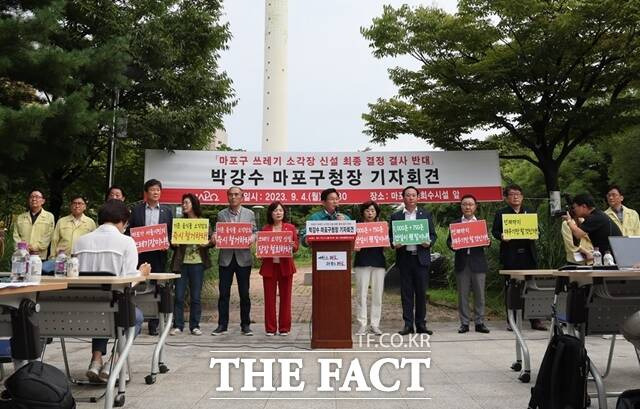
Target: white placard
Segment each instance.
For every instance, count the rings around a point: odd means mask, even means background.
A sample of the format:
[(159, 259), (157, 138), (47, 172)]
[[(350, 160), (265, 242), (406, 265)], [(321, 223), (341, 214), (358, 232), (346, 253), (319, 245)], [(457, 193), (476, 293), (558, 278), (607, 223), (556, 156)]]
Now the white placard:
[(412, 185), (420, 188), (418, 201), (423, 202), (458, 202), (463, 195), (472, 194), (480, 201), (502, 201), (502, 193), (498, 151), (336, 152), (232, 152), (175, 150), (171, 152), (160, 150), (146, 150), (145, 161), (145, 180), (152, 178), (161, 180), (163, 185), (162, 203), (181, 203), (182, 194), (189, 192), (195, 194), (203, 204), (227, 204), (226, 190), (233, 186), (242, 187), (245, 204), (268, 204), (274, 201), (280, 201), (286, 204), (316, 204), (321, 202), (320, 192), (328, 187), (337, 188), (341, 204), (354, 204), (372, 200), (382, 203), (396, 203), (402, 201), (402, 188)]
[(321, 221), (306, 221), (306, 234), (314, 236), (329, 236), (338, 235), (342, 236), (347, 235), (356, 235), (356, 220), (325, 220)]
[(324, 271), (337, 270), (342, 271), (348, 269), (347, 260), (347, 252), (343, 251), (336, 252), (316, 252), (316, 266), (318, 271)]

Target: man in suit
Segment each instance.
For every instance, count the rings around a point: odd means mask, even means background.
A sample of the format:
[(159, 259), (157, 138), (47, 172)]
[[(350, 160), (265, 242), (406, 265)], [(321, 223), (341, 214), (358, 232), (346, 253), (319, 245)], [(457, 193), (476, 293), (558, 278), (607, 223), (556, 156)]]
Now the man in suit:
[[(320, 196), (323, 208), (323, 209), (312, 214), (308, 219), (310, 221), (343, 220), (350, 220), (349, 216), (343, 213), (340, 213), (338, 209), (339, 201), (339, 192), (334, 188), (329, 188), (322, 191)], [(306, 238), (306, 228), (301, 231), (301, 239), (303, 246), (308, 247), (309, 245)]]
[[(234, 273), (236, 277), (240, 299), (241, 329), (242, 334), (248, 336), (253, 335), (250, 325), (250, 310), (251, 306), (249, 290), (252, 261), (251, 249), (219, 249), (219, 293), (218, 310), (219, 318), (217, 328), (213, 330), (212, 335), (216, 336), (225, 334), (228, 328), (230, 291)], [(240, 222), (251, 223), (253, 232), (257, 231), (254, 211), (242, 206), (243, 192), (240, 187), (232, 187), (227, 190), (229, 207), (220, 211), (217, 216), (217, 222)]]
[[(428, 274), (430, 263), (430, 248), (437, 238), (431, 215), (428, 211), (417, 208), (419, 193), (418, 189), (412, 186), (407, 186), (402, 192), (405, 209), (392, 214), (391, 218), (390, 235), (390, 240), (396, 251), (396, 264), (400, 272), (401, 280), (401, 298), (403, 310), (404, 328), (398, 332), (403, 336), (414, 332), (432, 334), (432, 331), (426, 328), (426, 293), (428, 286)], [(416, 220), (423, 219), (428, 220), (429, 233), (430, 241), (415, 245), (405, 245), (394, 242), (392, 225), (394, 220)]]
[[(162, 188), (161, 182), (155, 179), (151, 179), (145, 182), (144, 187), (145, 197), (143, 202), (135, 206), (132, 210), (127, 231), (128, 236), (131, 228), (160, 224), (167, 224), (168, 242), (171, 238), (172, 224), (173, 216), (170, 206), (159, 204)], [(159, 250), (148, 252), (140, 253), (138, 259), (139, 265), (145, 263), (150, 263), (152, 272), (165, 272), (167, 256), (167, 250)], [(151, 319), (148, 323), (148, 330), (150, 335), (157, 335), (158, 319)]]
[[(503, 269), (507, 270), (518, 269), (537, 269), (537, 264), (535, 246), (535, 240), (525, 239), (518, 239), (512, 240), (504, 238), (503, 231), (502, 215), (507, 214), (525, 214), (533, 212), (523, 206), (523, 202), (524, 198), (521, 187), (515, 184), (511, 184), (504, 188), (503, 193), (507, 206), (496, 212), (492, 228), (492, 235), (498, 240), (500, 240), (500, 260)], [(529, 320), (532, 329), (545, 331), (546, 328), (539, 319)], [(506, 329), (511, 330), (508, 324)]]
[[(482, 333), (489, 333), (490, 331), (484, 323), (485, 291), (485, 282), (488, 265), (485, 254), (484, 247), (480, 247), (464, 248), (456, 250), (452, 248), (451, 234), (446, 241), (448, 245), (455, 253), (454, 271), (457, 279), (458, 299), (458, 311), (461, 324), (458, 333), (465, 333), (469, 331), (470, 314), (469, 307), (469, 294), (472, 289), (474, 296), (475, 324), (475, 331)], [(461, 200), (462, 218), (455, 221), (455, 223), (469, 223), (477, 220), (475, 214), (477, 207), (477, 203), (476, 198), (472, 195), (464, 195)]]

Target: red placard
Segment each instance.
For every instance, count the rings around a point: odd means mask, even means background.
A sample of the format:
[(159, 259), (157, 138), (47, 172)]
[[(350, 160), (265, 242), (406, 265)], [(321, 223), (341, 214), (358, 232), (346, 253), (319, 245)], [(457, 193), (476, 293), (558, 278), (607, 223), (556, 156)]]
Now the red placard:
[(476, 221), (461, 223), (455, 223), (450, 225), (451, 238), (452, 242), (452, 248), (455, 250), (474, 247), (481, 247), (490, 245), (490, 241), (487, 230), (487, 225), (485, 220), (478, 220)]
[(218, 222), (216, 225), (216, 247), (220, 249), (249, 249), (253, 241), (253, 232), (251, 223), (240, 223)]
[(256, 256), (260, 258), (272, 257), (287, 258), (292, 257), (293, 245), (292, 231), (259, 231), (257, 235)]
[(370, 222), (368, 223), (358, 223), (356, 226), (357, 231), (355, 243), (355, 247), (356, 249), (372, 247), (389, 247), (390, 245), (389, 238), (388, 223), (384, 222)]
[(165, 250), (169, 248), (168, 233), (166, 224), (159, 224), (155, 225), (132, 228), (130, 230), (130, 235), (135, 241), (138, 253), (140, 253), (161, 250)]

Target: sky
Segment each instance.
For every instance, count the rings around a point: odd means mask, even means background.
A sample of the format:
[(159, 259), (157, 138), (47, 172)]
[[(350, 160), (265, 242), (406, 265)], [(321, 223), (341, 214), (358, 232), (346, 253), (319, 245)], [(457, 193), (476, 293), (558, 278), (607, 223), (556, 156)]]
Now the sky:
[[(377, 151), (410, 151), (430, 149), (425, 141), (409, 136), (404, 136), (383, 146), (370, 143), (368, 136), (363, 133), (365, 125), (361, 115), (368, 111), (368, 103), (395, 95), (396, 88), (388, 77), (387, 69), (398, 65), (407, 66), (416, 65), (410, 58), (380, 60), (373, 57), (371, 48), (360, 32), (360, 27), (370, 27), (373, 18), (382, 15), (383, 5), (388, 4), (398, 7), (402, 4), (436, 6), (451, 12), (456, 11), (456, 0), (417, 1), (413, 0), (325, 0), (319, 1), (289, 0), (288, 55), (289, 78), (288, 83), (288, 152), (341, 152), (362, 150), (368, 147)], [(265, 4), (261, 0), (227, 0), (223, 3), (225, 10), (223, 21), (229, 21), (232, 37), (228, 49), (221, 54), (221, 66), (233, 80), (238, 103), (231, 114), (225, 117), (224, 123), (228, 136), (228, 146), (255, 152), (261, 150)]]

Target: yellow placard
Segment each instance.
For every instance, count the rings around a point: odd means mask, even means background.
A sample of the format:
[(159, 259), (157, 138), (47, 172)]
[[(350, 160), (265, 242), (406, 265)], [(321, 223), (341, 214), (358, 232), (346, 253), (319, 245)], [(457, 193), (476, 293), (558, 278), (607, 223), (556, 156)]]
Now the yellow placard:
[(174, 218), (173, 223), (171, 243), (174, 244), (206, 244), (209, 240), (209, 219), (181, 218)]
[(503, 237), (510, 240), (515, 239), (529, 239), (536, 240), (539, 238), (538, 221), (537, 214), (533, 213), (526, 214), (502, 214), (503, 232)]

